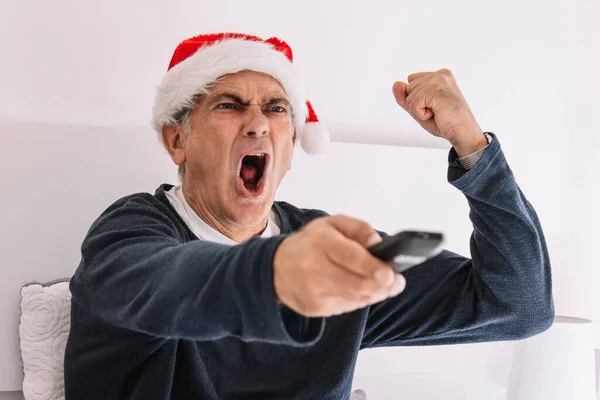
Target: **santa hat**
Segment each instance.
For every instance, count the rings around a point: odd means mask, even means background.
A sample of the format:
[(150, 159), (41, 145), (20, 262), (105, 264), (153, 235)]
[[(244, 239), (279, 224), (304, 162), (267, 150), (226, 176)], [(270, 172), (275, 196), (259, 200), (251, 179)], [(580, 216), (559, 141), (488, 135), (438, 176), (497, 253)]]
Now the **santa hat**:
[(304, 95), (294, 70), (292, 51), (288, 44), (277, 38), (262, 39), (255, 36), (236, 33), (220, 33), (195, 36), (180, 43), (175, 50), (166, 74), (158, 88), (153, 109), (152, 124), (160, 137), (164, 125), (175, 123), (174, 116), (183, 109), (192, 106), (195, 96), (208, 93), (208, 86), (224, 75), (247, 70), (265, 73), (277, 79), (290, 99), (294, 124), (302, 148), (309, 154), (323, 153), (329, 142), (329, 133), (320, 123), (310, 103)]

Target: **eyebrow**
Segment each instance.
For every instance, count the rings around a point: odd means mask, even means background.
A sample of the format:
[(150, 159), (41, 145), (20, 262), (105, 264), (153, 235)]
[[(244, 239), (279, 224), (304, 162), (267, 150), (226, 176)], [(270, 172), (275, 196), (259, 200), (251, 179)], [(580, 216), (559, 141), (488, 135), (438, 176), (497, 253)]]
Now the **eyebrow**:
[[(207, 107), (209, 108), (218, 103), (224, 100), (229, 100), (243, 106), (248, 106), (250, 102), (244, 102), (237, 94), (226, 92), (215, 94), (208, 98)], [(291, 105), (288, 99), (284, 97), (272, 97), (267, 101), (266, 105), (283, 104), (289, 107)]]
[(267, 103), (267, 105), (282, 104), (283, 104), (289, 107), (291, 105), (288, 99), (284, 97), (272, 97)]

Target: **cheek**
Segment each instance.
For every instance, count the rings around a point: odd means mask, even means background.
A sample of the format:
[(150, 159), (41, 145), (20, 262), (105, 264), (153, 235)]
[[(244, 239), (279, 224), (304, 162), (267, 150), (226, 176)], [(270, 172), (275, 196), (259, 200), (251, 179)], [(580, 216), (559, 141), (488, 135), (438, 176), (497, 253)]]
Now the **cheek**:
[(228, 144), (223, 140), (223, 136), (215, 132), (202, 132), (204, 133), (195, 135), (193, 142), (186, 150), (186, 155), (188, 164), (192, 164), (199, 174), (205, 177), (217, 177), (223, 175), (223, 170), (229, 160)]
[(291, 169), (294, 150), (294, 144), (293, 140), (289, 140), (283, 145), (281, 150), (282, 158), (282, 167), (283, 173)]

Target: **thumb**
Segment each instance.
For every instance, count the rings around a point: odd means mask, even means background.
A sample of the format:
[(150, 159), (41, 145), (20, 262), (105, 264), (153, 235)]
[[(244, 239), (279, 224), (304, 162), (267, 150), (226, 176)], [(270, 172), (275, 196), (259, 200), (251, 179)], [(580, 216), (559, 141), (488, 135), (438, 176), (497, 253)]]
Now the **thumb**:
[(342, 233), (346, 237), (359, 243), (365, 247), (371, 246), (382, 240), (380, 236), (367, 222), (346, 216), (342, 215), (338, 215), (330, 217), (329, 221), (333, 228)]
[(407, 105), (406, 102), (407, 95), (406, 90), (407, 84), (404, 82), (398, 81), (393, 84), (392, 90), (396, 101), (396, 102), (407, 111), (408, 111)]

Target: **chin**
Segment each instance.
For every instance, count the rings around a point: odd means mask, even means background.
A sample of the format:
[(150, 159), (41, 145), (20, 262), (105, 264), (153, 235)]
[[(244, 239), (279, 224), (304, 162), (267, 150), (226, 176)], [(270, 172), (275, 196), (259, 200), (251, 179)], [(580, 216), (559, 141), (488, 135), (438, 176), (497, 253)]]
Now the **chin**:
[(239, 204), (234, 211), (232, 209), (232, 213), (237, 223), (246, 227), (251, 227), (262, 224), (264, 223), (268, 216), (273, 202), (265, 203)]
[(231, 208), (232, 214), (236, 216), (236, 221), (248, 226), (257, 224), (267, 217), (271, 209), (274, 199), (274, 194), (264, 188), (258, 192), (257, 191), (250, 193), (246, 191), (240, 191), (239, 182), (233, 197), (232, 201), (228, 202)]

